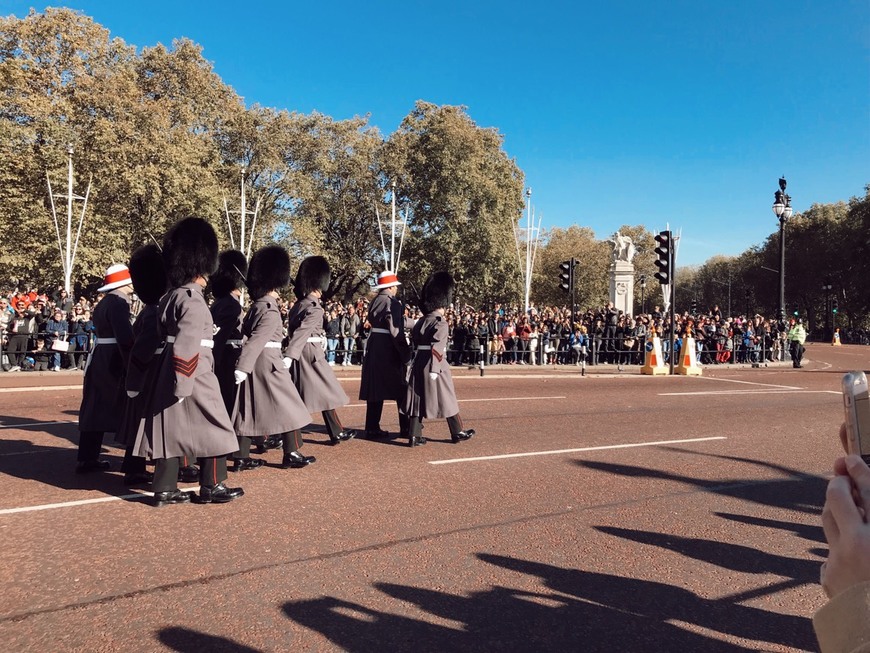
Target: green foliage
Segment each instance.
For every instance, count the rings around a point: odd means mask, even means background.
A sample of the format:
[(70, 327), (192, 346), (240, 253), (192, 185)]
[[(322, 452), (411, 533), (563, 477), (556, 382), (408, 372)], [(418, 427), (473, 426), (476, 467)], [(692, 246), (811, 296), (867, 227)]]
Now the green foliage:
[(517, 299), (521, 290), (513, 230), (522, 211), (523, 176), (516, 164), (502, 149), (503, 138), (496, 130), (478, 127), (468, 116), (464, 107), (441, 106), (419, 101), (384, 147), (383, 168), (388, 178), (396, 181), (401, 205), (411, 207), (410, 233), (403, 252), (403, 269), (410, 286), (419, 288), (431, 272), (441, 269), (449, 270), (457, 281), (463, 299), (469, 303), (478, 304)]

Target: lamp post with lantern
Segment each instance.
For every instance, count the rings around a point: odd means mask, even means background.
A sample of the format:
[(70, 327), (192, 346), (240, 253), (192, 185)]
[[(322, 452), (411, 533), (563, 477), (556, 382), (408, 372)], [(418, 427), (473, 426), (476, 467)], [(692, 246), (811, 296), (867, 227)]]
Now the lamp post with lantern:
[(775, 192), (775, 202), (772, 208), (780, 223), (779, 236), (780, 264), (779, 275), (779, 318), (781, 323), (785, 324), (785, 224), (791, 218), (793, 211), (791, 204), (791, 197), (785, 193), (787, 183), (785, 177), (780, 177), (779, 182), (780, 190)]

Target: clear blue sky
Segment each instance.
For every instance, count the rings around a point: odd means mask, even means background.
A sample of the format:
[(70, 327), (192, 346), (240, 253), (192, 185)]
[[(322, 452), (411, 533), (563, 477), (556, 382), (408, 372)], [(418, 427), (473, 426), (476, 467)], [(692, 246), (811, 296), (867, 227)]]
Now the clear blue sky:
[[(474, 2), (278, 2), (72, 0), (66, 5), (83, 11), (126, 42), (142, 47), (184, 36), (200, 43), (216, 72), (248, 102), (305, 112), (316, 110), (338, 119), (367, 114), (384, 135), (393, 132), (418, 98), (440, 104), (463, 104), (478, 125), (497, 128), (505, 137), (504, 148), (523, 170), (544, 226), (590, 225), (602, 239), (623, 223), (683, 229), (679, 265), (698, 264), (716, 254), (738, 254), (778, 229), (771, 207), (779, 176), (786, 175), (796, 211), (861, 194), (870, 179), (870, 1), (754, 1)], [(24, 16), (33, 3), (0, 0), (0, 14)]]

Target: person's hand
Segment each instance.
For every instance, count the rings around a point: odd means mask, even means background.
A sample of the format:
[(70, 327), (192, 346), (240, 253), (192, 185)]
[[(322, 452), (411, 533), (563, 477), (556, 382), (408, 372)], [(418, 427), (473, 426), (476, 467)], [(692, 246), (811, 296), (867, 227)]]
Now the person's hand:
[(829, 599), (860, 583), (870, 581), (870, 526), (867, 522), (868, 509), (870, 505), (870, 469), (859, 456), (850, 455), (835, 462), (835, 477), (829, 482), (822, 517), (823, 530), (829, 545), (828, 559), (821, 567), (820, 582)]
[(438, 378), (438, 374), (434, 372), (430, 372), (429, 375), (430, 380), (434, 381), (435, 380)]
[(234, 370), (234, 376), (236, 385), (243, 383), (248, 377), (248, 373), (244, 372), (240, 370)]
[(132, 399), (133, 398), (137, 397), (140, 393), (139, 391), (129, 390), (127, 390), (126, 393), (128, 397)]
[(179, 397), (177, 403), (178, 404), (182, 404), (185, 398), (186, 397)]
[(293, 359), (289, 357), (284, 357), (282, 360), (285, 369), (290, 369), (292, 365), (293, 361)]

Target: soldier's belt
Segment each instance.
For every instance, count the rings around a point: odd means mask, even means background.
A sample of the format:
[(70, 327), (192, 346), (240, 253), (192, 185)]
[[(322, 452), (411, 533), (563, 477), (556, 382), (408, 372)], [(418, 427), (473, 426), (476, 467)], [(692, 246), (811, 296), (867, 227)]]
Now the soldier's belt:
[(244, 340), (240, 339), (228, 339), (225, 344), (229, 346), (238, 347), (242, 346)]
[(431, 345), (420, 345), (415, 347), (415, 351), (427, 350), (431, 350), (432, 349)]
[[(201, 339), (200, 342), (200, 346), (206, 348), (210, 349), (214, 347), (214, 341), (211, 339)], [(176, 340), (176, 336), (168, 336), (164, 339), (167, 344), (174, 343)]]
[(390, 330), (381, 328), (372, 328), (370, 332), (371, 333), (379, 333), (383, 334), (392, 335), (391, 334)]
[(307, 338), (307, 342), (312, 343), (322, 343), (327, 339), (324, 337), (321, 336), (317, 337), (311, 337)]
[(95, 345), (117, 344), (117, 338), (99, 338), (99, 337), (95, 339)]
[(265, 348), (269, 348), (280, 349), (281, 347), (281, 342), (269, 341), (271, 342), (267, 342), (264, 346)]

